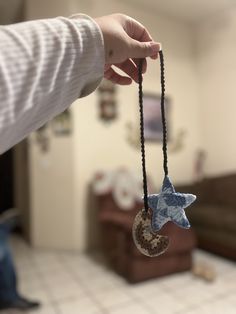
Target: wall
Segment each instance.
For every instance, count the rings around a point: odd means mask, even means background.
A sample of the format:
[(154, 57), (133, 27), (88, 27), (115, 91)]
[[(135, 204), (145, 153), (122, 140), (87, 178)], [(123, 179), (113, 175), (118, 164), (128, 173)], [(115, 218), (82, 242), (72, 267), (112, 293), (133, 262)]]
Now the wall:
[(207, 153), (206, 168), (207, 175), (216, 175), (229, 172), (235, 172), (236, 168), (236, 147), (234, 137), (236, 133), (236, 125), (235, 121), (236, 113), (236, 93), (235, 89), (236, 75), (236, 61), (235, 57), (236, 53), (236, 7), (229, 10), (220, 12), (219, 14), (208, 18), (206, 21), (202, 21), (197, 27), (196, 32), (196, 54), (199, 88), (201, 99), (201, 124), (202, 135), (204, 139), (204, 145)]
[[(45, 187), (56, 184), (58, 178), (49, 179), (50, 175), (48, 171), (43, 174), (37, 168), (40, 161), (43, 157), (33, 152), (33, 160), (31, 170), (34, 184), (32, 184), (34, 220), (35, 245), (82, 249), (86, 248), (87, 217), (88, 213), (87, 188), (95, 172), (99, 169), (115, 169), (121, 166), (126, 166), (141, 174), (140, 152), (129, 145), (127, 141), (126, 125), (129, 121), (136, 123), (138, 115), (137, 90), (137, 84), (129, 87), (120, 87), (117, 95), (119, 106), (119, 119), (112, 124), (106, 125), (97, 119), (98, 113), (97, 102), (99, 96), (95, 93), (78, 101), (72, 106), (74, 123), (74, 133), (69, 151), (72, 155), (71, 162), (66, 169), (70, 169), (71, 175), (69, 186), (64, 185), (64, 192), (67, 200), (72, 200), (71, 207), (66, 208), (66, 214), (60, 218), (55, 229), (50, 218), (51, 207), (56, 216), (55, 206), (60, 204), (58, 215), (62, 215), (65, 204), (52, 199), (51, 190)], [(38, 1), (29, 0), (28, 17), (33, 18), (61, 14), (67, 15), (77, 11), (82, 11), (92, 16), (97, 16), (115, 12), (123, 12), (136, 18), (147, 26), (155, 39), (161, 41), (165, 52), (167, 92), (172, 101), (171, 117), (170, 122), (173, 137), (180, 128), (186, 130), (187, 134), (184, 149), (177, 154), (170, 154), (169, 165), (172, 180), (179, 183), (191, 181), (195, 153), (201, 144), (199, 130), (200, 121), (198, 96), (195, 71), (192, 31), (191, 27), (179, 21), (171, 20), (152, 11), (145, 7), (134, 6), (133, 2), (123, 1), (89, 1), (85, 2), (69, 1), (65, 7), (65, 1), (40, 1), (40, 6), (36, 7)], [(163, 178), (162, 167), (162, 155), (161, 146), (157, 144), (147, 144), (147, 165), (148, 171), (152, 176), (157, 187), (159, 187)], [(151, 61), (149, 65), (149, 69), (144, 79), (144, 91), (159, 93), (159, 63)], [(53, 165), (53, 157), (57, 159), (57, 171), (62, 171), (64, 154), (56, 154), (52, 151), (50, 157)], [(67, 233), (59, 234), (64, 220), (66, 224)], [(53, 233), (54, 240), (48, 245), (46, 239), (52, 237)], [(43, 196), (40, 190), (40, 184), (45, 184)], [(61, 143), (61, 152), (66, 151)], [(41, 230), (43, 222), (45, 233)], [(50, 202), (50, 211), (47, 207)]]
[(74, 187), (73, 183), (74, 171), (73, 166), (74, 162), (73, 149), (73, 142), (71, 138), (65, 137), (56, 137), (52, 135), (52, 132), (48, 132), (50, 149), (50, 152), (42, 152), (39, 145), (36, 144), (36, 137), (34, 133), (30, 139), (30, 177), (31, 219), (31, 241), (34, 246), (41, 247), (46, 247), (60, 249), (72, 249), (75, 247), (74, 202)]
[[(193, 51), (191, 31), (186, 25), (160, 16), (142, 8), (125, 5), (121, 2), (115, 6), (111, 1), (102, 6), (98, 1), (93, 10), (98, 15), (106, 14), (112, 12), (126, 12), (139, 20), (149, 28), (154, 37), (162, 42), (166, 59), (166, 71), (167, 93), (172, 100), (171, 127), (174, 135), (181, 127), (187, 131), (187, 136), (184, 150), (175, 154), (171, 154), (169, 159), (171, 176), (175, 182), (184, 182), (191, 181), (194, 155), (196, 150), (200, 145), (199, 129), (198, 94), (196, 88), (195, 68), (193, 62)], [(140, 159), (140, 152), (130, 147), (126, 140), (126, 123), (130, 121), (136, 122), (138, 106), (137, 97), (137, 84), (130, 87), (120, 87), (118, 95), (119, 111), (119, 119), (111, 125), (105, 125), (97, 119), (98, 112), (97, 103), (97, 95), (93, 94), (85, 99), (79, 101), (73, 106), (75, 123), (75, 135), (78, 139), (75, 143), (76, 177), (75, 175), (77, 193), (76, 208), (83, 209), (76, 211), (78, 225), (76, 229), (77, 235), (78, 247), (83, 247), (85, 243), (86, 227), (85, 223), (88, 209), (86, 202), (86, 189), (95, 171), (99, 169), (115, 169), (124, 165), (141, 174)], [(156, 186), (160, 186), (162, 178), (162, 154), (160, 145), (148, 144), (146, 154), (148, 163), (147, 167), (155, 182)], [(144, 91), (159, 92), (159, 64), (152, 61), (144, 80)]]

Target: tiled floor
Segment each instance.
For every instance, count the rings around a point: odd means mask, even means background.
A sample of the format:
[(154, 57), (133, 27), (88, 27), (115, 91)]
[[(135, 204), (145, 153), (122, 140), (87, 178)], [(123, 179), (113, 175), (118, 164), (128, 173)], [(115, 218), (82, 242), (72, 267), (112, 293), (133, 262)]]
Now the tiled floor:
[[(13, 238), (12, 242), (17, 268), (19, 273), (20, 289), (25, 295), (41, 301), (43, 305), (40, 310), (28, 313), (43, 314), (198, 314), (236, 314), (236, 268), (234, 263), (197, 250), (194, 257), (196, 261), (204, 261), (213, 267), (218, 275), (214, 283), (208, 283), (200, 279), (193, 277), (191, 273), (184, 273), (153, 280), (138, 285), (130, 285), (121, 278), (110, 271), (100, 263), (85, 255), (32, 250), (21, 240)], [(16, 311), (5, 311), (0, 313), (11, 314), (19, 313)]]

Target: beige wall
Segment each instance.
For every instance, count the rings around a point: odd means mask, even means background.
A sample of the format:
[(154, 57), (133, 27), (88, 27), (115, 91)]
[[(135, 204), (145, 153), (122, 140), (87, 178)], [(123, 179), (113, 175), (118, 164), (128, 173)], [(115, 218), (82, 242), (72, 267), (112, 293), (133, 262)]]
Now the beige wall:
[(206, 170), (209, 175), (215, 175), (228, 172), (235, 172), (236, 168), (236, 147), (235, 143), (236, 125), (235, 121), (236, 117), (236, 57), (236, 7), (210, 18), (206, 21), (201, 23), (196, 30), (197, 46), (197, 59), (198, 81), (201, 100), (201, 128), (205, 149), (207, 153)]
[(74, 171), (73, 167), (74, 163), (73, 146), (73, 142), (71, 138), (63, 137), (56, 138), (51, 132), (48, 132), (50, 145), (50, 152), (42, 152), (39, 145), (36, 144), (36, 138), (34, 134), (30, 137), (30, 191), (31, 215), (31, 240), (34, 245), (40, 247), (48, 247), (62, 249), (73, 249), (75, 246), (75, 223), (74, 218), (75, 214), (74, 201), (74, 187), (73, 183)]
[[(130, 87), (120, 87), (117, 95), (119, 106), (119, 119), (113, 123), (106, 125), (97, 119), (98, 113), (97, 103), (99, 98), (96, 93), (78, 101), (72, 106), (74, 125), (74, 134), (67, 144), (62, 141), (52, 145), (51, 151), (46, 158), (40, 154), (34, 144), (31, 145), (32, 200), (34, 244), (37, 246), (84, 249), (86, 245), (86, 232), (87, 198), (87, 187), (95, 171), (99, 169), (115, 169), (121, 166), (126, 166), (141, 173), (140, 160), (140, 152), (129, 145), (126, 139), (126, 122), (137, 122), (137, 84)], [(201, 144), (199, 128), (200, 124), (200, 113), (197, 87), (194, 49), (192, 31), (191, 27), (179, 21), (171, 20), (152, 11), (145, 7), (129, 5), (129, 1), (110, 1), (109, 0), (85, 2), (81, 3), (69, 1), (70, 6), (66, 7), (63, 1), (50, 1), (57, 3), (55, 14), (70, 14), (83, 8), (83, 12), (93, 16), (116, 12), (124, 12), (138, 19), (148, 27), (156, 40), (161, 41), (165, 52), (167, 92), (172, 101), (171, 117), (170, 122), (173, 137), (179, 129), (185, 129), (187, 134), (183, 151), (169, 155), (169, 166), (171, 176), (175, 182), (187, 182), (192, 180), (194, 154)], [(156, 144), (147, 144), (147, 151), (148, 171), (152, 176), (158, 188), (163, 178), (161, 145)], [(159, 63), (151, 60), (148, 72), (144, 79), (144, 91), (159, 92)], [(40, 8), (34, 6), (38, 1), (29, 0), (28, 18), (34, 18), (52, 15), (54, 10), (49, 1), (40, 1)], [(57, 189), (57, 185), (66, 176), (65, 188), (60, 188), (58, 192), (52, 192), (52, 188)], [(46, 164), (48, 169), (43, 171), (41, 168)], [(55, 176), (55, 172), (62, 173)]]

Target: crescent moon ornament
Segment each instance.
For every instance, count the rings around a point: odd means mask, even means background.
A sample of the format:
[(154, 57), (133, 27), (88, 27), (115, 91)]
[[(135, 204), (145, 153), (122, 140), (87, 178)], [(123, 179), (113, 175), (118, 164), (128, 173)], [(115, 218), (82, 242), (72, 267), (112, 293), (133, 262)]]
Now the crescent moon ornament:
[(168, 249), (169, 243), (169, 237), (161, 235), (153, 231), (151, 225), (151, 219), (152, 215), (151, 210), (147, 212), (143, 209), (143, 210), (139, 211), (134, 220), (132, 232), (134, 242), (139, 251), (143, 254), (150, 257), (155, 257), (160, 255), (164, 253)]

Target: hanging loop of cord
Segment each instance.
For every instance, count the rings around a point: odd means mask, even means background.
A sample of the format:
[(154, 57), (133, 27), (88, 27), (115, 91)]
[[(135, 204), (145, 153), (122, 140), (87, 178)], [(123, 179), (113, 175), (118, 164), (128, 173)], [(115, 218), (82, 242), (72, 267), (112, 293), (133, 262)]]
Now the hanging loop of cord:
[[(146, 172), (145, 149), (145, 145), (144, 128), (143, 105), (143, 90), (142, 86), (143, 80), (142, 74), (143, 62), (142, 58), (139, 63), (138, 69), (139, 85), (139, 101), (140, 123), (140, 139), (141, 149), (142, 163), (143, 183), (144, 205), (145, 212), (147, 213), (149, 208), (148, 203), (148, 198), (147, 177)], [(163, 141), (163, 148), (162, 146), (163, 153), (163, 168), (165, 176), (169, 175), (168, 174), (168, 169), (167, 146), (167, 126), (165, 114), (165, 87), (164, 64), (164, 59), (163, 52), (159, 51), (160, 62), (161, 84), (161, 115), (162, 119)]]

